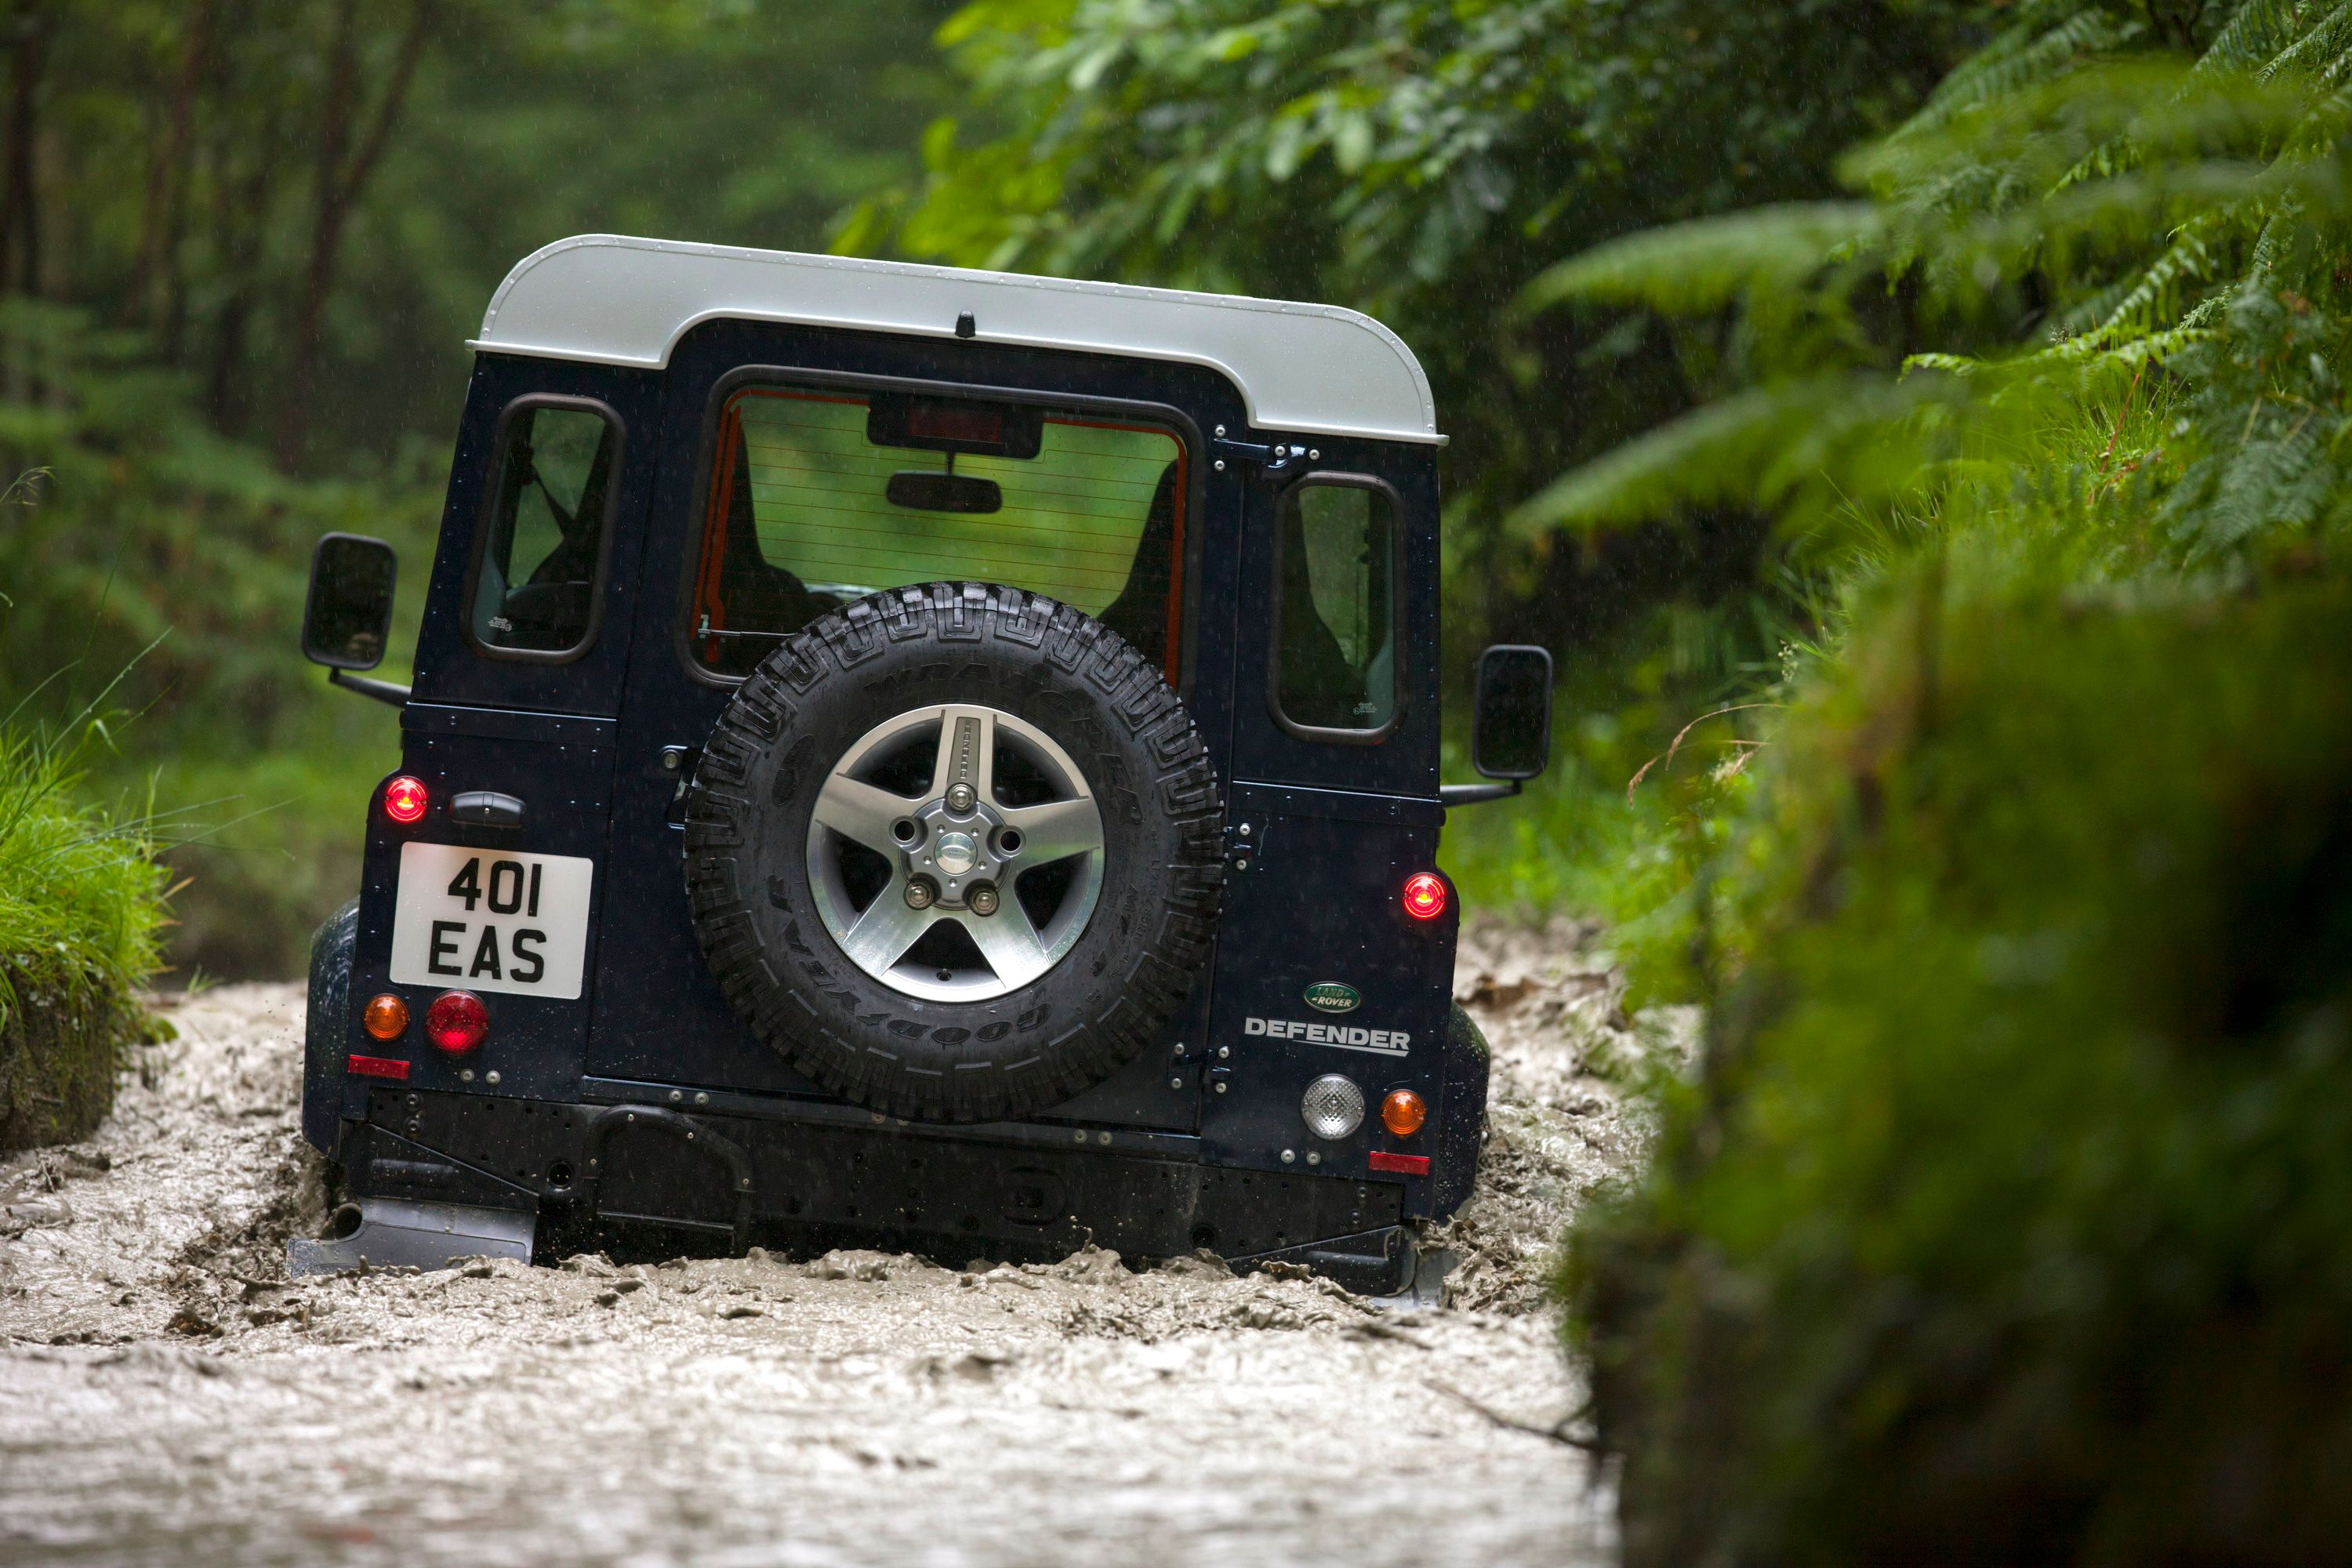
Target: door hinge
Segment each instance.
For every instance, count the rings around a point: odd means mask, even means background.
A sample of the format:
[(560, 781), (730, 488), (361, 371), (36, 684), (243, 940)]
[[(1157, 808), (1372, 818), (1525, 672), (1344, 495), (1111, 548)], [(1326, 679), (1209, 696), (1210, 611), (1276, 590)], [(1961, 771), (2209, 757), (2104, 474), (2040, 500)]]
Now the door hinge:
[(1226, 471), (1230, 461), (1255, 463), (1260, 477), (1272, 477), (1292, 471), (1301, 459), (1319, 461), (1319, 452), (1299, 445), (1284, 442), (1265, 444), (1232, 440), (1224, 437), (1220, 426), (1218, 435), (1212, 442), (1213, 466), (1217, 472)]

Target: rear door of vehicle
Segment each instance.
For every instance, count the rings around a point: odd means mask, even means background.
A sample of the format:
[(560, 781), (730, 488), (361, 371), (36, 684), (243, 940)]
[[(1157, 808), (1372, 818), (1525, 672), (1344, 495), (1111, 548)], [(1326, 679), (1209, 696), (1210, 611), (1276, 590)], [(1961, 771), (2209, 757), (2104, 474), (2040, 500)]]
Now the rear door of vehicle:
[(1212, 1150), (1255, 1164), (1292, 1153), (1297, 1169), (1361, 1173), (1376, 1127), (1334, 1147), (1306, 1140), (1297, 1107), (1307, 1082), (1328, 1072), (1355, 1079), (1374, 1108), (1387, 1089), (1410, 1086), (1433, 1102), (1452, 963), (1454, 920), (1416, 921), (1402, 910), (1405, 878), (1433, 868), (1444, 810), (1438, 805), (1438, 518), (1431, 447), (1276, 433), (1275, 445), (1302, 449), (1272, 472), (1265, 460), (1235, 459), (1221, 476), (1243, 518), (1228, 833), (1231, 868), (1208, 1039), (1231, 1091), (1211, 1097), (1202, 1133)]
[(464, 1060), (417, 1051), (412, 1084), (569, 1099), (576, 1090), (593, 1013), (616, 721), (635, 626), (643, 521), (653, 487), (661, 399), (658, 375), (544, 359), (484, 354), (477, 364), (460, 431), (419, 641), (413, 700), (402, 710), (403, 769), (426, 784), (430, 804), (421, 822), (402, 826), (372, 803), (354, 983), (359, 995), (389, 986), (406, 993), (416, 1014), (443, 988), (478, 993), (492, 1014), (488, 1042)]
[[(1221, 766), (1234, 678), (1230, 617), (1239, 571), (1237, 494), (1207, 483), (1208, 430), (1240, 418), (1239, 397), (1227, 381), (1203, 369), (963, 342), (717, 321), (688, 332), (672, 353), (661, 468), (637, 599), (635, 652), (616, 732), (610, 875), (599, 963), (599, 1005), (587, 1058), (594, 1092), (613, 1098), (677, 1095), (681, 1101), (822, 1118), (851, 1113), (753, 1037), (717, 990), (690, 923), (683, 885), (682, 783), (734, 687), (696, 657), (696, 575), (718, 476), (715, 459), (730, 389), (756, 382), (866, 398), (878, 391), (987, 389), (1055, 409), (1153, 423), (1182, 431), (1187, 450), (1184, 624), (1180, 627), (1180, 687)], [(1164, 1049), (1059, 1112), (1067, 1120), (1191, 1129), (1197, 1115), (1198, 1080), (1169, 1072)], [(1204, 1026), (1205, 983), (1178, 1035)]]

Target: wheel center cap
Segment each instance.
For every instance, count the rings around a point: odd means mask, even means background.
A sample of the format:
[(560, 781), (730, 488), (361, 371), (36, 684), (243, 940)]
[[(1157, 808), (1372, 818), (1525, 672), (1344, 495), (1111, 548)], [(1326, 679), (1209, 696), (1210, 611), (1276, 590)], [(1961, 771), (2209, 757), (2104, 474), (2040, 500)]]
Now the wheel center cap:
[(980, 847), (971, 835), (956, 832), (940, 834), (935, 843), (932, 858), (939, 869), (951, 876), (960, 876), (970, 871), (978, 861)]

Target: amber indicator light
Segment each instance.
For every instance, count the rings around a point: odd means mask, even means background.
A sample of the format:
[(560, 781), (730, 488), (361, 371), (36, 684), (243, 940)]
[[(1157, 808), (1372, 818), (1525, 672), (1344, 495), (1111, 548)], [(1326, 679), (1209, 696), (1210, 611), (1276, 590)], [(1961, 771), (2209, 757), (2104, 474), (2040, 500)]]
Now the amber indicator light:
[(391, 1041), (404, 1034), (410, 1020), (410, 1013), (404, 999), (394, 994), (381, 994), (370, 999), (363, 1009), (362, 1021), (365, 1033), (378, 1041)]
[(1381, 1110), (1381, 1124), (1394, 1136), (1408, 1137), (1421, 1130), (1426, 1120), (1427, 1107), (1423, 1098), (1412, 1089), (1400, 1089), (1390, 1091), (1383, 1099)]

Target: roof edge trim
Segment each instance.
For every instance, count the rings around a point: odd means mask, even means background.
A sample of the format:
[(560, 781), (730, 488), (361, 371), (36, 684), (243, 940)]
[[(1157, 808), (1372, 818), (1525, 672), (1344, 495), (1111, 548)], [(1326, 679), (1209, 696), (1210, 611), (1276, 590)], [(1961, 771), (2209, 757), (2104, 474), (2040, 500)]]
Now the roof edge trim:
[(1219, 372), (1239, 390), (1256, 429), (1443, 445), (1425, 374), (1403, 341), (1373, 318), (1339, 307), (848, 258), (589, 234), (554, 242), (518, 262), (493, 294), (471, 350), (652, 369), (666, 367), (679, 338), (705, 321), (727, 319), (879, 331), (953, 341), (955, 317), (972, 312), (982, 342), (1194, 363)]

